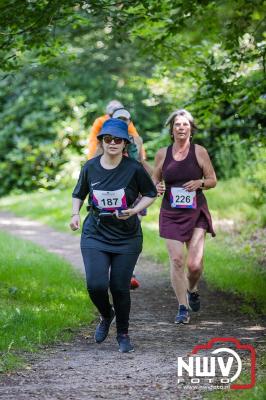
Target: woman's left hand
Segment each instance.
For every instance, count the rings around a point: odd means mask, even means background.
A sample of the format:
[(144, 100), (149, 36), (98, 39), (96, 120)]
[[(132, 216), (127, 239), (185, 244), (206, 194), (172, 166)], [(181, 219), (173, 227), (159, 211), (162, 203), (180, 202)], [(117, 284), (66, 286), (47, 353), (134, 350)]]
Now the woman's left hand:
[(115, 214), (117, 218), (122, 220), (126, 220), (130, 217), (136, 214), (136, 211), (135, 213), (134, 208), (130, 208), (125, 210), (120, 210), (119, 213), (117, 209), (115, 212)]
[(184, 184), (183, 183), (183, 188), (187, 190), (189, 192), (194, 191), (200, 188), (201, 188), (202, 184), (202, 180), (200, 179), (198, 180), (193, 180), (189, 181)]

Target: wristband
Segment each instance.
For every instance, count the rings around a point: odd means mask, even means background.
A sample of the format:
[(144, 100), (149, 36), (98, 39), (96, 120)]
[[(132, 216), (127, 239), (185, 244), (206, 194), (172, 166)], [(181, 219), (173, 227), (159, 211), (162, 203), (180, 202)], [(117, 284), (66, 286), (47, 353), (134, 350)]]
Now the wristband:
[(81, 215), (78, 213), (74, 213), (70, 216), (72, 217), (76, 215)]
[(204, 179), (201, 179), (201, 188), (204, 188)]

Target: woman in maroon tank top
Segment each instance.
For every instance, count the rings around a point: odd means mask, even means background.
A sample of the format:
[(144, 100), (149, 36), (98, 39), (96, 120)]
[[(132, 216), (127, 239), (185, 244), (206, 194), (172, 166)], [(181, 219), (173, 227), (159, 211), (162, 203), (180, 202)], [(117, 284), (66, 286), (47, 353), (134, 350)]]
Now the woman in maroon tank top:
[[(171, 281), (180, 306), (174, 323), (189, 323), (189, 310), (198, 311), (200, 307), (200, 300), (197, 286), (203, 270), (203, 256), (205, 236), (206, 232), (210, 233), (215, 236), (206, 199), (202, 191), (216, 186), (216, 175), (207, 151), (204, 147), (191, 143), (192, 134), (196, 128), (192, 115), (187, 110), (177, 110), (166, 120), (170, 125), (170, 134), (173, 144), (166, 148), (162, 148), (156, 153), (155, 162), (154, 181), (159, 195), (163, 195), (159, 221), (160, 236), (165, 238), (171, 265)], [(187, 258), (184, 257), (184, 244), (186, 244), (187, 252)], [(185, 260), (189, 272), (185, 273)]]

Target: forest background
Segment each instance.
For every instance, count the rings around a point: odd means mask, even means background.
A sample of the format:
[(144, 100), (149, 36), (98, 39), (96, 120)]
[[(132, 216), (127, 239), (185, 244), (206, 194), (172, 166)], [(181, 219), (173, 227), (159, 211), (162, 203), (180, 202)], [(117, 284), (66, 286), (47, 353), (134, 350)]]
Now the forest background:
[(199, 128), (194, 140), (207, 148), (217, 171), (218, 179), (226, 179), (244, 174), (246, 180), (252, 183), (252, 195), (265, 216), (265, 132), (263, 128), (263, 108), (265, 104), (265, 2), (257, 0), (183, 1), (156, 0), (146, 1), (115, 1), (1, 0), (0, 5), (1, 24), (0, 41), (1, 70), (0, 75), (0, 196), (43, 188), (64, 188), (71, 175), (75, 175), (86, 158), (85, 154), (89, 129), (95, 118), (104, 113), (106, 103), (112, 99), (119, 99), (130, 111), (134, 122), (145, 143), (148, 159), (153, 160), (154, 154), (158, 148), (169, 143), (168, 130), (163, 126), (167, 117), (175, 108), (186, 108), (193, 114)]

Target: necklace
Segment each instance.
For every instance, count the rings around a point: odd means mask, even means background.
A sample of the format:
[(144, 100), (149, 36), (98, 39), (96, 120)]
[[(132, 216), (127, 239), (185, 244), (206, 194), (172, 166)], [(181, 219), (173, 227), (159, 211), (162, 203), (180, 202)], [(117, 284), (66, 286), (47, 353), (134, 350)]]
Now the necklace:
[(178, 154), (182, 154), (183, 153), (189, 148), (190, 144), (187, 146), (185, 146), (185, 148), (181, 150), (176, 150), (175, 147), (175, 143), (174, 146), (174, 152), (175, 150)]

